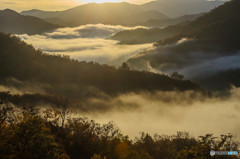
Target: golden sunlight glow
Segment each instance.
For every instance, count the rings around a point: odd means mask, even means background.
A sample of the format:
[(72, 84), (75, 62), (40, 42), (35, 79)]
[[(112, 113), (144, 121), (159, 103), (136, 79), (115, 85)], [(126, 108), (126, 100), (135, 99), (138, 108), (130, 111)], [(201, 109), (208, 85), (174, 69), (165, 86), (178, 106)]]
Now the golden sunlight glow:
[(26, 10), (37, 9), (49, 11), (59, 10), (63, 10), (78, 6), (79, 5), (89, 3), (102, 3), (109, 2), (113, 3), (126, 2), (136, 4), (142, 4), (148, 2), (152, 0), (50, 0), (52, 1), (46, 0), (33, 0), (35, 1), (29, 0), (11, 0), (11, 2), (8, 1), (10, 0), (0, 0), (0, 10), (8, 8), (11, 9), (21, 12), (20, 11)]
[(29, 10), (34, 9), (47, 10), (45, 11), (63, 10), (71, 8), (84, 3), (80, 2), (82, 1), (76, 0), (50, 0), (52, 1), (46, 0), (36, 0), (32, 1), (26, 0), (11, 0), (11, 2), (8, 1), (10, 0), (0, 0), (0, 10), (3, 9), (7, 8), (12, 9), (18, 11)]
[(80, 2), (89, 3), (104, 3), (108, 2), (115, 3), (122, 2), (122, 0), (83, 0)]

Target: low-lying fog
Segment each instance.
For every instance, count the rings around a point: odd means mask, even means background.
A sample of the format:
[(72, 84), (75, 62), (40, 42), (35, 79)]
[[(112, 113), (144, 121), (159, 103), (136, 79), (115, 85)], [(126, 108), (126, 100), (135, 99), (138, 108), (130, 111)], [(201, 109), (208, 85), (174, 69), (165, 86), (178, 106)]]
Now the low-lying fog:
[[(240, 129), (239, 124), (240, 126), (240, 88), (232, 88), (230, 91), (231, 96), (225, 97), (208, 97), (199, 93), (190, 91), (186, 92), (177, 92), (173, 91), (169, 92), (143, 92), (122, 94), (118, 96), (114, 97), (107, 96), (103, 97), (94, 97), (79, 101), (76, 106), (68, 109), (74, 114), (69, 114), (69, 117), (86, 117), (99, 123), (105, 124), (111, 121), (126, 135), (133, 139), (140, 134), (138, 132), (145, 132), (152, 135), (156, 133), (165, 135), (174, 134), (178, 131), (186, 131), (196, 137), (209, 133), (212, 133), (217, 136), (225, 134), (231, 133), (239, 139)], [(14, 90), (1, 86), (0, 87), (0, 91), (5, 91), (10, 90), (14, 93)], [(44, 108), (43, 105), (39, 108)]]
[[(101, 123), (105, 123), (112, 121), (120, 128), (125, 135), (129, 135), (132, 138), (138, 136), (139, 132), (146, 132), (152, 134), (158, 133), (159, 134), (173, 134), (179, 131), (186, 131), (195, 136), (199, 136), (208, 133), (213, 133), (216, 135), (226, 134), (231, 133), (239, 138), (240, 128), (239, 129), (240, 121), (240, 88), (231, 88), (231, 97), (214, 97), (212, 98), (203, 96), (197, 93), (191, 92), (180, 93), (178, 92), (164, 92), (148, 93), (150, 92), (124, 94), (110, 100), (102, 99), (92, 99), (86, 104), (91, 108), (99, 107), (99, 112), (96, 108), (94, 111), (80, 114)], [(103, 111), (100, 109), (112, 106), (112, 110), (107, 110)]]
[(219, 72), (234, 69), (240, 68), (240, 51), (230, 52), (226, 52), (221, 49), (221, 47), (209, 44), (209, 45), (198, 40), (184, 38), (173, 44), (164, 46), (154, 47), (150, 47), (146, 49), (140, 53), (129, 59), (128, 62), (129, 66), (133, 69), (140, 70), (144, 70), (159, 73), (165, 73), (169, 74), (173, 72), (177, 72), (184, 75), (186, 79), (197, 80), (204, 79), (207, 77)]
[(35, 48), (43, 50), (45, 52), (55, 54), (69, 55), (71, 58), (76, 59), (80, 61), (92, 61), (97, 62), (101, 64), (106, 64), (119, 66), (120, 65), (131, 57), (139, 52), (143, 49), (151, 46), (153, 44), (131, 45), (117, 45), (118, 41), (107, 39), (112, 35), (120, 31), (125, 30), (136, 29), (142, 26), (136, 27), (126, 27), (118, 25), (116, 26), (107, 25), (99, 24), (94, 25), (89, 23), (88, 25), (84, 25), (79, 27), (71, 28), (63, 28), (57, 29), (51, 32), (40, 35), (34, 35), (30, 36), (25, 34), (23, 35), (19, 35), (19, 37), (28, 43), (33, 45)]

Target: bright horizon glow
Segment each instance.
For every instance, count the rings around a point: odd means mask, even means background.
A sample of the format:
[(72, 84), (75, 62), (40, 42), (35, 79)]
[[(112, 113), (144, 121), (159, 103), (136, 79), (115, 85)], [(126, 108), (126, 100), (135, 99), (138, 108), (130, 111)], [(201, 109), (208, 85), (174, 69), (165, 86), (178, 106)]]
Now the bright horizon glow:
[(155, 1), (153, 0), (77, 0), (80, 2), (85, 4), (90, 3), (114, 3), (127, 2), (133, 4), (143, 4), (151, 1)]
[(78, 0), (81, 2), (86, 3), (118, 3), (123, 1), (121, 0), (81, 0), (83, 1)]
[(38, 9), (48, 11), (59, 11), (69, 9), (75, 7), (79, 5), (90, 3), (113, 3), (126, 2), (134, 4), (141, 4), (146, 3), (153, 0), (50, 0), (52, 1), (46, 0), (33, 0), (35, 1), (29, 0), (1, 0), (0, 3), (0, 10), (6, 9), (6, 8), (14, 10), (20, 12), (25, 10)]

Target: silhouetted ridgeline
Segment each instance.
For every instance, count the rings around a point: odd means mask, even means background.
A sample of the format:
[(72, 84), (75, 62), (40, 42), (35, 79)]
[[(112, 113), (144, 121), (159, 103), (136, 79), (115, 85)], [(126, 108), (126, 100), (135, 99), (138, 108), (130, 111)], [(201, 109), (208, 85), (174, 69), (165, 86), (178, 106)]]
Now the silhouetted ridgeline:
[[(155, 26), (157, 21), (157, 24), (163, 26), (162, 24), (166, 25), (166, 23), (169, 24), (176, 20), (176, 22), (182, 22), (182, 19), (171, 19), (166, 17), (165, 15), (174, 18), (181, 16), (201, 13), (206, 12), (224, 3), (226, 1), (211, 1), (199, 0), (195, 1), (189, 0), (169, 0), (171, 1), (156, 0), (140, 5), (130, 4), (125, 2), (121, 3), (107, 3), (99, 4), (95, 3), (85, 4), (63, 11), (43, 11), (35, 9), (21, 12), (21, 14), (35, 16), (43, 19), (47, 19), (51, 23), (53, 22), (60, 25), (72, 26), (76, 26), (80, 25), (97, 23), (110, 24), (123, 24), (127, 25), (131, 24), (140, 25)], [(190, 17), (184, 17), (184, 19), (188, 19)], [(154, 23), (150, 22), (154, 20)]]
[(173, 25), (185, 22), (185, 23), (188, 22), (192, 21), (203, 15), (205, 13), (201, 13), (197, 14), (189, 14), (182, 16), (176, 18), (163, 20), (153, 19), (149, 20), (141, 25), (144, 25), (142, 26), (155, 27), (166, 27), (170, 25)]
[(180, 33), (185, 28), (187, 24), (194, 20), (203, 15), (204, 14), (197, 14), (195, 15), (188, 15), (173, 19), (164, 20), (160, 20), (152, 19), (142, 25), (144, 26), (148, 26), (152, 27), (152, 26), (156, 27), (160, 27), (167, 26), (166, 28), (162, 28), (142, 29), (129, 30), (121, 31), (110, 37), (110, 39), (119, 40), (119, 44), (133, 44), (150, 43), (169, 38), (175, 35)]
[(97, 64), (92, 62), (88, 63), (69, 59), (69, 57), (54, 56), (45, 54), (40, 51), (36, 51), (33, 47), (20, 40), (16, 37), (7, 35), (0, 33), (0, 75), (2, 83), (11, 84), (5, 80), (9, 79), (16, 79), (12, 81), (20, 80), (24, 83), (18, 82), (20, 86), (30, 83), (35, 84), (41, 87), (41, 82), (45, 89), (47, 89), (49, 93), (58, 91), (67, 93), (68, 94), (82, 94), (88, 88), (96, 93), (96, 89), (112, 95), (117, 93), (144, 90), (152, 91), (157, 90), (167, 91), (174, 90), (178, 90), (182, 91), (187, 90), (200, 90), (200, 87), (191, 81), (173, 79), (167, 76), (148, 72), (132, 71), (125, 67), (118, 69), (110, 66)]
[(128, 25), (132, 26), (139, 25), (151, 19), (165, 20), (170, 18), (165, 15), (159, 12), (159, 10), (146, 10), (139, 5), (130, 4), (125, 2), (120, 3), (93, 3), (85, 4), (66, 10), (58, 12), (48, 12), (36, 10), (26, 11), (22, 12), (22, 14), (29, 15), (37, 16), (41, 18), (45, 18), (47, 22), (63, 26), (70, 27), (76, 27), (80, 25), (93, 24), (99, 24), (97, 23), (116, 25)]
[(42, 33), (46, 31), (52, 30), (58, 28), (59, 26), (48, 23), (43, 20), (42, 19), (31, 16), (24, 16), (14, 11), (9, 9), (4, 9), (6, 10), (0, 10), (0, 32), (10, 33), (19, 34), (38, 34)]
[(183, 38), (190, 38), (196, 40), (196, 44), (200, 39), (200, 42), (204, 40), (207, 43), (201, 46), (203, 49), (211, 45), (216, 46), (224, 50), (230, 51), (234, 51), (239, 49), (240, 34), (240, 17), (238, 13), (240, 8), (240, 4), (239, 0), (233, 0), (226, 3), (201, 16), (195, 20), (191, 22), (179, 24), (167, 27), (163, 29), (149, 29), (151, 30), (144, 29), (140, 30), (124, 31), (118, 33), (111, 38), (115, 39), (120, 40), (120, 43), (125, 44), (147, 43), (151, 42), (158, 41), (154, 46), (158, 46), (176, 43)]

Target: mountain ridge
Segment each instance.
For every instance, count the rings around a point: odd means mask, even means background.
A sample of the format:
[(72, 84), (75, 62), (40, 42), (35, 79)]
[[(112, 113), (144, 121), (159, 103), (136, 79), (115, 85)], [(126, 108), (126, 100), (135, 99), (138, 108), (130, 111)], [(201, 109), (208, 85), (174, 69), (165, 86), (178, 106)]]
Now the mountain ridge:
[(43, 32), (58, 28), (59, 26), (51, 24), (39, 18), (31, 16), (24, 16), (20, 14), (13, 10), (9, 9), (4, 9), (6, 10), (0, 10), (0, 23), (1, 23), (0, 27), (0, 31), (5, 33), (24, 34), (36, 34), (43, 33)]
[[(25, 11), (21, 14), (28, 15), (34, 15), (45, 19), (47, 22), (68, 27), (75, 27), (80, 25), (93, 24), (98, 24), (98, 23), (114, 25), (122, 25), (133, 26), (141, 24), (153, 18), (163, 20), (169, 19), (170, 18), (156, 10), (145, 10), (139, 5), (132, 4), (124, 2), (122, 3), (101, 3), (99, 4), (95, 3), (91, 3), (82, 5), (59, 12), (50, 12), (36, 11), (34, 14), (34, 11)], [(48, 13), (52, 16), (40, 16)]]
[(238, 13), (240, 9), (240, 0), (232, 0), (207, 13), (193, 21), (180, 28), (176, 24), (173, 28), (179, 29), (176, 34), (156, 42), (151, 50), (144, 51), (129, 59), (128, 62), (131, 68), (136, 69), (144, 70), (148, 71), (150, 68), (165, 73), (178, 72), (184, 75), (187, 79), (191, 79), (193, 80), (206, 78), (219, 71), (240, 67), (239, 60), (240, 59), (239, 55), (240, 47), (239, 43), (240, 39), (240, 17)]

